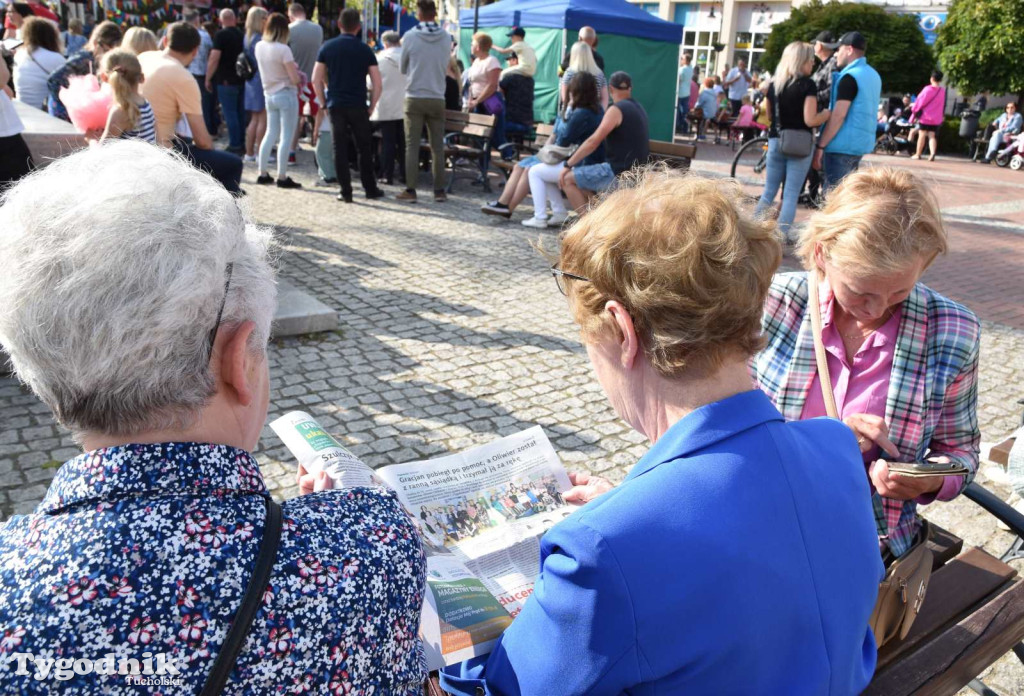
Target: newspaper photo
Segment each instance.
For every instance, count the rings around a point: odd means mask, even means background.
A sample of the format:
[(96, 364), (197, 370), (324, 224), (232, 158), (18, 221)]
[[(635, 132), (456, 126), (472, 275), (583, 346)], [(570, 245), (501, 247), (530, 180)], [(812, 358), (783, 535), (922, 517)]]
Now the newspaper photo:
[(433, 459), (397, 464), (372, 470), (334, 439), (310, 415), (294, 411), (272, 422), (270, 426), (308, 472), (326, 471), (337, 487), (384, 485), (393, 489), (419, 527), (427, 557), (427, 589), (420, 630), (430, 670), (487, 653), (530, 596), (539, 569), (540, 537), (552, 526), (574, 511), (561, 497), (571, 486), (563, 465), (539, 425), (462, 452)]

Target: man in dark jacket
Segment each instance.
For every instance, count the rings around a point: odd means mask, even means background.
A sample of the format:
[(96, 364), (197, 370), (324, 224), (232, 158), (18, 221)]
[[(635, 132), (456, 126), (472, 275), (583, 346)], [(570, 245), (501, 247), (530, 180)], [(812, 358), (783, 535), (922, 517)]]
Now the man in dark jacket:
[[(819, 33), (814, 39), (814, 53), (820, 62), (818, 67), (811, 77), (817, 88), (818, 111), (829, 107), (831, 96), (832, 76), (838, 69), (836, 62), (836, 50), (840, 44), (831, 31), (826, 30)], [(821, 179), (819, 171), (812, 168), (808, 173), (807, 182), (808, 189), (807, 194), (812, 202), (818, 200), (820, 192)]]
[(839, 70), (836, 64), (836, 50), (839, 45), (832, 32), (826, 30), (819, 33), (814, 40), (814, 52), (820, 63), (817, 69), (811, 76), (817, 87), (818, 111), (829, 107), (831, 96), (832, 75)]

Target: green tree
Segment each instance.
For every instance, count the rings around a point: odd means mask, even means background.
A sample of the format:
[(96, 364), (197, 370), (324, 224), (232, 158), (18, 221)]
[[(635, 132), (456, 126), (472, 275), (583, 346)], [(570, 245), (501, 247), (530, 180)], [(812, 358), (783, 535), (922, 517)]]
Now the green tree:
[[(810, 3), (793, 9), (789, 18), (774, 25), (766, 43), (762, 65), (769, 70), (774, 69), (786, 45), (794, 41), (811, 42), (820, 31), (830, 30), (837, 38), (846, 32), (856, 30), (863, 34), (867, 41), (867, 57), (869, 64), (878, 71), (882, 79), (884, 93), (916, 93), (927, 83), (934, 64), (933, 55), (920, 30), (915, 16), (892, 14), (875, 5), (832, 1), (827, 3), (815, 0)], [(978, 0), (966, 0), (966, 4)]]
[(995, 94), (1018, 94), (1018, 102), (1024, 103), (1024, 72), (1021, 68), (1024, 51), (1024, 0), (952, 0), (945, 23), (940, 29), (935, 49), (941, 65), (951, 83), (967, 94), (989, 91)]

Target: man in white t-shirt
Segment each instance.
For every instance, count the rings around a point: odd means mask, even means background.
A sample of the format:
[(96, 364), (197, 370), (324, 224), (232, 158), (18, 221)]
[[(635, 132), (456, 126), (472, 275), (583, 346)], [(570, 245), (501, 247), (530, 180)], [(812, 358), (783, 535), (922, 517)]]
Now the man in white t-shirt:
[(746, 93), (750, 85), (752, 78), (746, 68), (746, 61), (743, 59), (739, 59), (736, 65), (727, 75), (722, 85), (728, 90), (728, 97), (733, 115), (738, 115), (742, 104), (742, 98)]

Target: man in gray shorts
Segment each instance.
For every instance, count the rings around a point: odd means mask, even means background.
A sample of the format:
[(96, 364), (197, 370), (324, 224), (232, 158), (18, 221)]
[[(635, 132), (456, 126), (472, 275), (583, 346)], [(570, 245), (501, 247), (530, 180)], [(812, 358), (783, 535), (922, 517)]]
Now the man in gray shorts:
[[(628, 73), (619, 71), (612, 74), (608, 83), (610, 96), (614, 103), (607, 110), (598, 128), (566, 161), (559, 184), (574, 209), (581, 210), (591, 196), (612, 187), (619, 174), (646, 163), (649, 157), (649, 127), (647, 114), (643, 107), (632, 98), (632, 80)], [(603, 142), (606, 146), (607, 161), (599, 164), (577, 165)]]

